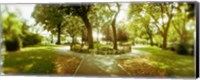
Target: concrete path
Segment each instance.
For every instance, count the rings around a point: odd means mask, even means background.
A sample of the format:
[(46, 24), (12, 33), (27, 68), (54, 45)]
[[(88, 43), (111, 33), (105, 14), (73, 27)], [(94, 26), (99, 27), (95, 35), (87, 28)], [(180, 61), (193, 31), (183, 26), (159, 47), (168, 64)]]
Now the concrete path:
[(136, 50), (132, 50), (132, 52), (126, 54), (116, 55), (101, 55), (89, 54), (73, 52), (69, 50), (69, 46), (64, 46), (66, 47), (58, 47), (56, 50), (60, 53), (69, 55), (74, 56), (81, 58), (82, 58), (82, 60), (79, 66), (74, 74), (74, 76), (103, 76), (107, 77), (105, 76), (119, 77), (117, 76), (122, 77), (126, 77), (131, 76), (124, 70), (122, 69), (124, 68), (119, 67), (117, 61), (116, 63), (116, 59), (125, 59), (133, 57), (137, 57), (143, 55), (147, 54), (145, 53), (147, 52), (143, 52)]

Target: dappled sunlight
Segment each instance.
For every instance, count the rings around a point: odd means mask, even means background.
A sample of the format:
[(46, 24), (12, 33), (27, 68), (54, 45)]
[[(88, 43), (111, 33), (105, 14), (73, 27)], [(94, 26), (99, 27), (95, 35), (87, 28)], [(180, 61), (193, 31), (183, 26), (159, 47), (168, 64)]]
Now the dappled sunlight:
[(25, 65), (24, 70), (25, 71), (29, 71), (34, 65), (34, 63), (29, 64)]
[(160, 69), (152, 66), (150, 65), (148, 65), (149, 60), (144, 58), (135, 58), (135, 59), (119, 60), (117, 60), (119, 64), (127, 70), (132, 76), (145, 77), (153, 77), (157, 76), (158, 77), (162, 77), (166, 76), (166, 74), (165, 70)]
[[(132, 3), (122, 3), (95, 3), (85, 4), (79, 3), (75, 5), (64, 4), (54, 5), (43, 4), (25, 5), (24, 4), (14, 5), (6, 4), (1, 6), (2, 15), (1, 20), (3, 21), (2, 32), (3, 36), (0, 40), (2, 43), (1, 47), (3, 62), (0, 63), (2, 65), (3, 73), (8, 74), (48, 75), (69, 75), (78, 76), (76, 75), (87, 76), (93, 75), (98, 76), (104, 76), (119, 77), (123, 76), (144, 77), (185, 77), (183, 76), (191, 77), (195, 75), (194, 61), (194, 54), (195, 50), (194, 43), (196, 39), (195, 34), (195, 21), (196, 14), (194, 16), (196, 4), (185, 2), (178, 3), (180, 2), (168, 3), (164, 2), (158, 3), (152, 2)], [(30, 8), (30, 11), (25, 9)]]
[(21, 51), (29, 51), (38, 50), (42, 50), (53, 49), (58, 46), (36, 46), (34, 47), (27, 47), (22, 49)]
[[(7, 68), (8, 67), (16, 69), (16, 73), (14, 74), (37, 74), (37, 73), (41, 74), (45, 74), (52, 73), (52, 70), (50, 70), (54, 67), (53, 66), (51, 61), (54, 59), (54, 54), (51, 53), (56, 53), (51, 50), (45, 49), (36, 48), (32, 47), (34, 48), (26, 51), (11, 52), (7, 52), (8, 54), (3, 57), (5, 57), (4, 60), (3, 68)], [(12, 70), (10, 71), (5, 71), (4, 73), (6, 74), (13, 73)], [(4, 72), (4, 69), (3, 70)]]
[(174, 52), (162, 50), (158, 48), (154, 47), (148, 47), (144, 48), (137, 48), (135, 49), (144, 51), (149, 52), (149, 55), (147, 57), (149, 60), (148, 64), (165, 70), (167, 71), (168, 76), (175, 77), (193, 77), (194, 75), (194, 57), (192, 56), (183, 55), (175, 54)]
[(76, 58), (77, 57), (73, 57), (61, 55), (59, 57), (58, 55), (54, 63), (55, 65), (55, 69), (54, 69), (57, 74), (64, 75), (62, 74), (69, 75), (73, 75), (75, 73), (76, 69), (80, 63), (80, 59)]

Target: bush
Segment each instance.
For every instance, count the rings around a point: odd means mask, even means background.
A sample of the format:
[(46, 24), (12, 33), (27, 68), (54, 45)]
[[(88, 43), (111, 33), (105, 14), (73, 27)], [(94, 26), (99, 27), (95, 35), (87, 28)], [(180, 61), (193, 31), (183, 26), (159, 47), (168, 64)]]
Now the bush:
[(19, 38), (14, 38), (11, 40), (7, 40), (5, 41), (6, 51), (15, 51), (20, 50), (21, 46), (21, 42)]
[(188, 43), (182, 42), (178, 44), (176, 48), (176, 52), (179, 54), (189, 54), (190, 53), (189, 49), (190, 47)]
[(104, 48), (100, 48), (96, 53), (98, 54), (107, 55), (113, 55), (124, 54), (129, 52), (131, 51), (123, 50), (115, 50), (111, 48), (107, 47), (102, 47)]
[(37, 44), (41, 43), (42, 39), (42, 36), (38, 35), (40, 34), (36, 34), (30, 33), (32, 34), (27, 34), (23, 39), (23, 47), (36, 45)]
[(81, 51), (82, 48), (80, 44), (75, 44), (74, 46), (73, 44), (72, 51), (79, 51), (77, 52)]

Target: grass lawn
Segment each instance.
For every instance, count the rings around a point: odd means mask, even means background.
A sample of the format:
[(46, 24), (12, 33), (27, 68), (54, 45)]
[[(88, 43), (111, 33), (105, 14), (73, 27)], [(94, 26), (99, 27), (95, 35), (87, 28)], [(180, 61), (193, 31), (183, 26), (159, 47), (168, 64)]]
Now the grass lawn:
[(155, 47), (151, 47), (147, 46), (149, 47), (135, 48), (134, 49), (147, 52), (150, 53), (145, 56), (144, 56), (137, 58), (133, 59), (119, 60), (118, 61), (130, 74), (138, 76), (156, 76), (161, 77), (159, 76), (166, 77), (194, 77), (195, 75), (194, 57), (192, 56), (187, 55), (183, 55), (175, 54), (177, 53), (170, 51), (160, 49), (162, 48)]
[[(6, 74), (18, 74), (39, 75), (48, 75), (63, 74), (67, 74), (72, 75), (75, 71), (81, 60), (81, 59), (74, 57), (71, 56), (58, 54), (54, 49), (57, 46), (36, 46), (34, 47), (27, 47), (20, 50), (22, 51), (10, 52), (3, 52), (2, 54), (4, 55), (3, 66), (3, 72)], [(65, 68), (62, 67), (66, 66), (65, 67)]]

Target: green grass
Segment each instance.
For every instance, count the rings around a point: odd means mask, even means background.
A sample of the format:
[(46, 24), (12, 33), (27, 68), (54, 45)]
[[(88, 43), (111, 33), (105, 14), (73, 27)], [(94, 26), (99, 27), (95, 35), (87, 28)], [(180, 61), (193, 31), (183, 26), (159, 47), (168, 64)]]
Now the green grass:
[(167, 71), (169, 77), (194, 77), (195, 75), (194, 68), (195, 70), (194, 65), (194, 58), (193, 56), (185, 55), (180, 55), (174, 52), (166, 50), (162, 50), (161, 48), (155, 47), (145, 47), (141, 48), (135, 48), (135, 49), (151, 53), (146, 56), (150, 61), (149, 60), (149, 64), (159, 68), (164, 69)]
[(40, 46), (42, 47), (36, 46), (38, 47), (28, 47), (24, 48), (20, 51), (12, 52), (4, 52), (5, 56), (4, 57), (3, 69), (6, 75), (7, 74), (38, 74), (52, 74), (54, 73), (53, 68), (54, 70), (54, 65), (53, 60), (55, 59), (56, 55), (53, 46)]

